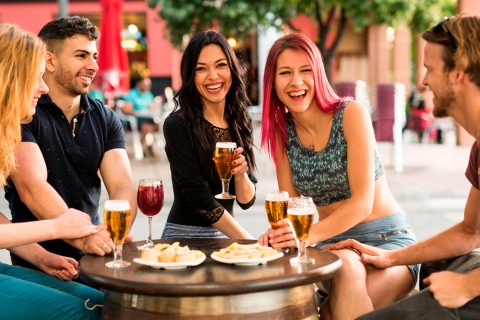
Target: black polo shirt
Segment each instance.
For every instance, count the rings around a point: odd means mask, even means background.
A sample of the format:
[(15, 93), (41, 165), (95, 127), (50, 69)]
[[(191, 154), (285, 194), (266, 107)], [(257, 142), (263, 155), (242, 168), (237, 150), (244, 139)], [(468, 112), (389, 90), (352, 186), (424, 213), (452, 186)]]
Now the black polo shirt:
[[(88, 95), (81, 96), (81, 104), (83, 112), (76, 117), (76, 123), (69, 123), (61, 109), (54, 104), (48, 95), (43, 95), (39, 100), (33, 121), (22, 126), (22, 142), (30, 142), (37, 143), (43, 155), (48, 172), (47, 181), (59, 194), (67, 204), (69, 208), (74, 208), (89, 214), (94, 224), (101, 223), (98, 211), (101, 192), (101, 182), (98, 172), (104, 153), (109, 150), (117, 148), (125, 148), (125, 142), (122, 124), (115, 113), (100, 102)], [(8, 201), (12, 216), (12, 222), (21, 222), (38, 220), (30, 210), (21, 201), (14, 185), (10, 180), (9, 186), (5, 188), (5, 197)], [(41, 243), (48, 251), (72, 257), (78, 260), (81, 256), (81, 252), (61, 240), (53, 240)]]

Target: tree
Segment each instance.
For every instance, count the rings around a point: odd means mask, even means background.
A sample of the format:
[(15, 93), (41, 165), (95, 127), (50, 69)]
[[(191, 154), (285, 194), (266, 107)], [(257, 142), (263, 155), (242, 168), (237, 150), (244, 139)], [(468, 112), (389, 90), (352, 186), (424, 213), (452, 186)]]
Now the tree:
[(201, 30), (217, 26), (224, 35), (242, 38), (246, 32), (259, 25), (272, 26), (280, 30), (285, 29), (296, 30), (291, 20), (302, 13), (314, 19), (319, 30), (319, 38), (314, 40), (324, 58), (325, 69), (329, 78), (331, 74), (332, 59), (350, 20), (354, 29), (359, 32), (371, 24), (380, 25), (384, 24), (394, 27), (406, 22), (414, 32), (423, 31), (436, 22), (442, 19), (444, 15), (452, 15), (455, 10), (456, 0), (296, 0), (148, 0), (150, 8), (159, 8), (159, 14), (166, 23), (169, 38), (174, 47), (182, 49), (185, 38)]

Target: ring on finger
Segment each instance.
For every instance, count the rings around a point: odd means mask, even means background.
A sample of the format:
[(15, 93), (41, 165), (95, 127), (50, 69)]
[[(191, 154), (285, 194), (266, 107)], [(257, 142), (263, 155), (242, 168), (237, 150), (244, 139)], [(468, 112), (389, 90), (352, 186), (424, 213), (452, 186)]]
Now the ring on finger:
[(107, 244), (105, 242), (102, 247), (102, 249), (103, 249), (107, 248)]

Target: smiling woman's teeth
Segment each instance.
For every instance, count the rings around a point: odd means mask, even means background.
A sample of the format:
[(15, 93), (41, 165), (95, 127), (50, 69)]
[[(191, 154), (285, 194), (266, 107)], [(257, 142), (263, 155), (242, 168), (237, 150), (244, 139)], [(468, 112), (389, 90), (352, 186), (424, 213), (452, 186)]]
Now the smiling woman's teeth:
[(212, 91), (220, 89), (222, 87), (221, 83), (220, 85), (210, 86), (206, 86), (207, 91), (208, 90), (212, 90)]
[(299, 97), (305, 95), (306, 91), (305, 93), (305, 90), (301, 90), (303, 91), (292, 92), (294, 93), (290, 93), (288, 94), (292, 97)]

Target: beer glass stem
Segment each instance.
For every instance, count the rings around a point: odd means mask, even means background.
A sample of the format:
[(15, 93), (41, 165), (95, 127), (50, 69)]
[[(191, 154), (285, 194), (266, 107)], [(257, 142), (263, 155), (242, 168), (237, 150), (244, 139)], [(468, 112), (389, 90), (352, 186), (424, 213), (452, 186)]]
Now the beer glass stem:
[(312, 258), (308, 258), (306, 254), (306, 240), (298, 240), (297, 238), (296, 243), (297, 241), (298, 251), (298, 256), (291, 259), (290, 260), (291, 263), (298, 264), (312, 264), (316, 261)]
[(226, 199), (229, 195), (229, 185), (230, 179), (221, 179), (222, 183), (222, 194)]
[(306, 254), (306, 241), (304, 240), (297, 240), (298, 250), (298, 260), (300, 261), (304, 261), (308, 260)]
[(114, 258), (112, 262), (114, 264), (122, 261), (122, 258), (123, 244), (115, 244), (114, 242)]
[(105, 265), (110, 268), (114, 268), (114, 269), (127, 267), (131, 265), (131, 263), (123, 260), (122, 259), (123, 243), (121, 244), (115, 244), (114, 242), (114, 251), (113, 249), (114, 259), (111, 261), (106, 263)]

